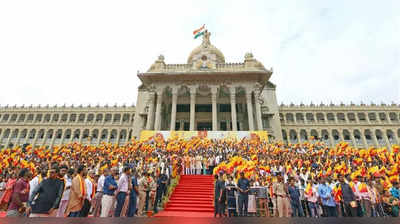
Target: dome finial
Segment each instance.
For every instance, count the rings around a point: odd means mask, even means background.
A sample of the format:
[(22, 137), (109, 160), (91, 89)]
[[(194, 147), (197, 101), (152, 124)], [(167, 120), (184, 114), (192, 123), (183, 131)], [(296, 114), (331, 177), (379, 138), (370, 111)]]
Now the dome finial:
[(209, 32), (207, 31), (209, 30), (205, 30), (203, 37), (202, 45), (205, 47), (209, 46), (211, 44), (210, 41), (210, 37), (211, 33)]

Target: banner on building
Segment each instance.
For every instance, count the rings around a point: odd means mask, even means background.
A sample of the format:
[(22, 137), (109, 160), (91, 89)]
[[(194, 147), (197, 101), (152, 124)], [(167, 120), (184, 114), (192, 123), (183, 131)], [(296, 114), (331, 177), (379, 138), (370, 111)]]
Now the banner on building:
[(240, 140), (244, 138), (251, 139), (257, 138), (261, 141), (268, 141), (268, 133), (265, 131), (151, 131), (145, 130), (141, 132), (140, 139), (141, 141), (145, 141), (154, 138), (162, 138), (166, 140), (173, 138), (178, 138), (188, 140), (194, 137), (206, 138), (211, 139), (223, 139), (236, 140)]

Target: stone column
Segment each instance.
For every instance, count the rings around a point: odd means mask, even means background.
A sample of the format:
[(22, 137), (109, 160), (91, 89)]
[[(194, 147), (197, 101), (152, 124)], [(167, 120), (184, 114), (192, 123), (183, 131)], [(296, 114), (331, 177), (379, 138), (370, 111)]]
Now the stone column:
[[(29, 136), (30, 132), (28, 128), (27, 131), (24, 141), (24, 144), (27, 144), (29, 139)], [(0, 139), (0, 144), (1, 142), (1, 137)]]
[(282, 113), (282, 121), (285, 125), (287, 123), (286, 120), (286, 114)]
[(304, 121), (305, 124), (308, 124), (306, 113), (303, 113)]
[(190, 129), (188, 130), (193, 131), (194, 131), (195, 127), (195, 110), (196, 92), (196, 88), (195, 86), (191, 86), (190, 89)]
[[(256, 97), (255, 97), (256, 113), (256, 118), (257, 126), (258, 130), (263, 130), (262, 117), (261, 109), (261, 105), (260, 100)], [(257, 95), (262, 94), (258, 92)]]
[(175, 131), (176, 121), (177, 102), (178, 92), (178, 87), (176, 86), (172, 88), (172, 101), (171, 118), (170, 131)]
[(0, 135), (0, 145), (2, 142), (5, 134), (5, 130), (3, 130), (3, 131)]
[(107, 113), (105, 113), (103, 114), (102, 125), (106, 124), (105, 123)]
[(365, 148), (368, 149), (369, 146), (365, 136), (365, 130), (360, 130), (361, 134), (361, 137)]
[(217, 114), (217, 90), (218, 92), (217, 86), (213, 86), (211, 87), (212, 109), (212, 131), (216, 131), (218, 130), (217, 123), (218, 125)]
[(80, 130), (80, 134), (79, 138), (78, 142), (79, 140), (79, 144), (82, 144), (83, 137), (84, 133), (84, 129), (82, 130)]
[(335, 146), (333, 137), (332, 132), (332, 130), (329, 130), (328, 135), (331, 148), (332, 147), (334, 147)]
[(325, 124), (327, 124), (329, 122), (328, 119), (327, 113), (322, 113), (324, 118)]
[(62, 130), (61, 138), (60, 139), (60, 143), (58, 144), (62, 145), (64, 141), (66, 130)]
[(252, 90), (248, 89), (246, 89), (246, 95), (247, 105), (248, 117), (249, 127), (249, 131), (254, 131), (254, 123), (253, 114), (252, 97)]
[(36, 144), (37, 140), (39, 136), (40, 129), (39, 129), (35, 131), (35, 136), (32, 142), (32, 148), (34, 148)]
[(149, 105), (149, 109), (148, 113), (146, 126), (146, 130), (152, 130), (154, 126), (153, 127), (154, 115), (154, 102), (155, 94), (154, 92), (150, 92), (149, 95), (148, 103)]
[(351, 142), (352, 140), (353, 147), (358, 147), (357, 143), (354, 136), (354, 130), (349, 130), (350, 134)]
[(395, 144), (400, 144), (399, 139), (397, 136), (397, 133), (394, 132), (393, 139), (394, 137)]
[(387, 123), (392, 124), (392, 122), (390, 118), (390, 114), (387, 112), (385, 112), (386, 117), (387, 119)]
[(102, 134), (102, 130), (99, 129), (97, 143), (97, 145), (100, 145), (101, 141)]
[(122, 126), (123, 125), (123, 121), (124, 113), (122, 113), (120, 114), (120, 118), (119, 125)]
[(339, 141), (345, 141), (343, 133), (343, 130), (340, 129), (338, 130), (339, 134)]
[[(88, 121), (88, 120), (90, 113), (86, 113), (85, 115), (84, 113), (84, 121), (82, 121), (86, 124)], [(94, 118), (91, 122), (92, 124), (94, 122)]]
[(44, 137), (42, 141), (41, 146), (44, 146), (48, 136), (48, 129), (45, 129), (44, 133)]
[(369, 123), (370, 125), (371, 122), (369, 118), (368, 113), (365, 113), (365, 115), (367, 123)]
[(57, 122), (57, 124), (63, 123), (62, 122), (62, 117), (63, 113), (61, 113), (60, 115), (59, 113), (59, 118)]
[[(78, 123), (79, 122), (79, 116), (80, 114), (76, 113), (76, 116), (75, 116), (75, 122), (74, 123)], [(113, 116), (112, 116), (112, 119), (113, 119)], [(113, 115), (115, 115), (113, 114)]]
[(372, 134), (373, 140), (376, 147), (380, 146), (379, 145), (376, 135), (376, 133), (374, 129), (372, 132), (371, 130)]
[(338, 118), (337, 113), (333, 112), (332, 113), (334, 117), (334, 120), (335, 124), (338, 124)]
[(56, 137), (57, 133), (58, 132), (53, 130), (53, 134), (52, 138), (50, 142), (49, 148), (51, 149), (53, 147)]
[(300, 130), (298, 129), (294, 130), (296, 131), (297, 141), (297, 143), (301, 143), (301, 137)]
[(118, 146), (120, 142), (120, 140), (121, 130), (119, 130), (121, 129), (117, 130), (116, 143)]
[(391, 149), (391, 144), (387, 136), (387, 133), (385, 132), (383, 132), (383, 137), (389, 150)]
[(7, 139), (5, 145), (7, 149), (8, 147), (8, 146), (10, 143), (14, 130), (10, 130), (10, 133)]
[(162, 91), (160, 90), (161, 91), (157, 91), (157, 95), (156, 112), (155, 125), (154, 130), (160, 130), (161, 128), (161, 114), (162, 98)]
[(111, 138), (112, 133), (112, 129), (108, 129), (107, 132), (107, 138), (105, 139), (107, 139), (106, 143), (109, 143)]
[(18, 145), (19, 144), (21, 135), (23, 130), (19, 130), (15, 143), (15, 145)]
[(237, 121), (236, 104), (236, 90), (234, 86), (230, 87), (230, 93), (231, 111), (232, 129), (233, 131), (237, 131), (238, 130), (237, 125)]

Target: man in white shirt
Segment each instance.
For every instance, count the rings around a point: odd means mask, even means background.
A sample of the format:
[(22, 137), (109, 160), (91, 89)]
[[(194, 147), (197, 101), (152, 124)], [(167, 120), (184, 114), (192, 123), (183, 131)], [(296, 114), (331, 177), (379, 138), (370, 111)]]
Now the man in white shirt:
[(302, 168), (302, 172), (300, 174), (301, 179), (305, 180), (303, 181), (306, 182), (308, 181), (309, 174), (308, 171), (304, 168)]
[(108, 174), (109, 176), (109, 169), (105, 168), (107, 169), (104, 169), (101, 175), (98, 180), (97, 185), (96, 194), (95, 192), (95, 197), (93, 205), (93, 215), (94, 217), (98, 217), (100, 216), (101, 208), (101, 202), (103, 195), (103, 189), (105, 178)]
[(29, 197), (31, 197), (33, 190), (39, 185), (41, 181), (47, 177), (47, 169), (43, 168), (42, 167), (40, 174), (38, 175), (29, 182), (30, 188)]
[[(69, 199), (70, 193), (70, 189), (72, 184), (72, 180), (74, 172), (74, 169), (69, 169), (67, 173), (64, 177), (65, 185), (64, 191), (62, 196), (58, 211), (57, 212), (57, 217), (64, 217), (64, 213), (66, 209)], [(62, 166), (61, 169), (63, 169)]]
[(129, 180), (128, 176), (130, 175), (130, 168), (128, 167), (124, 167), (123, 170), (123, 172), (119, 179), (118, 183), (118, 187), (116, 193), (116, 197), (117, 203), (114, 215), (114, 217), (120, 217), (123, 206), (125, 202), (125, 200), (129, 190)]
[(95, 174), (94, 170), (90, 170), (88, 173), (86, 178), (85, 179), (85, 184), (86, 192), (85, 199), (83, 207), (81, 211), (81, 216), (79, 217), (87, 217), (89, 213), (91, 206), (91, 202), (95, 195), (95, 187), (93, 181), (94, 176)]

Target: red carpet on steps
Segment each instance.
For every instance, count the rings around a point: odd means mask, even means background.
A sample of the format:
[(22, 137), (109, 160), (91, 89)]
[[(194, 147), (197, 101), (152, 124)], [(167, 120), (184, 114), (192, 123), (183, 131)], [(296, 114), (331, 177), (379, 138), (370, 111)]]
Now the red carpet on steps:
[(214, 191), (213, 179), (212, 175), (182, 175), (179, 182), (171, 196), (169, 201), (167, 204), (165, 209), (157, 214), (156, 213), (156, 217), (174, 216), (187, 217), (213, 217), (214, 213), (213, 191)]

